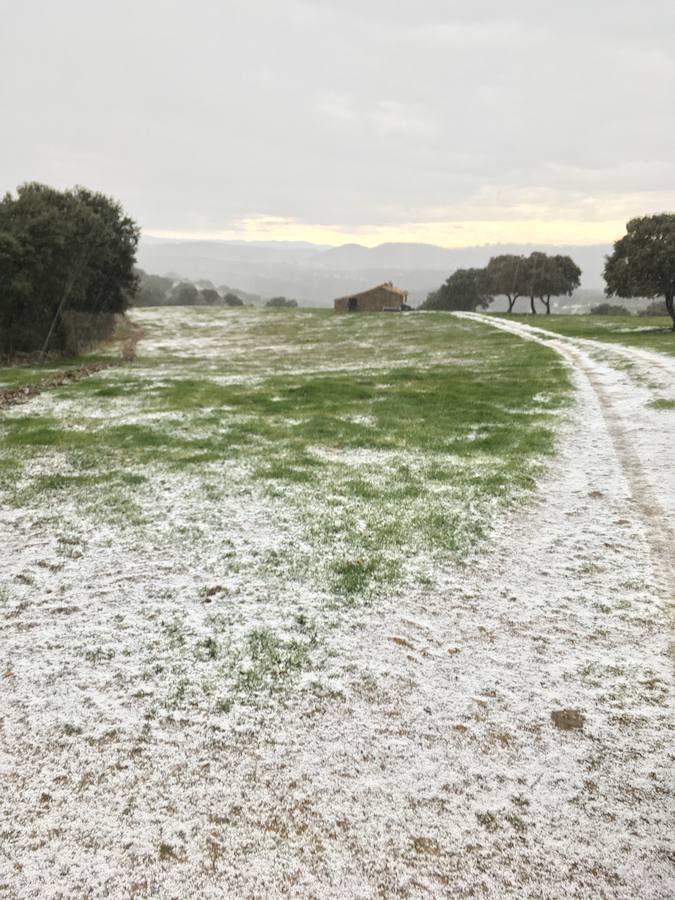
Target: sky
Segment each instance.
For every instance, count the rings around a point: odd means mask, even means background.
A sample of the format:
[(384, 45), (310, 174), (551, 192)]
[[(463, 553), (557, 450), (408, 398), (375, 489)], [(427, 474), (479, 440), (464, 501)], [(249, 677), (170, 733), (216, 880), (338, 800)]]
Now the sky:
[(189, 0), (121, 0), (106, 4), (85, 0), (0, 0), (0, 189), (4, 193), (29, 180), (64, 188), (79, 183), (117, 197), (149, 236), (308, 241), (328, 244), (415, 241), (450, 247), (502, 242), (599, 243), (618, 239), (631, 216), (675, 210), (675, 4), (670, 0), (569, 0), (565, 3), (544, 0)]

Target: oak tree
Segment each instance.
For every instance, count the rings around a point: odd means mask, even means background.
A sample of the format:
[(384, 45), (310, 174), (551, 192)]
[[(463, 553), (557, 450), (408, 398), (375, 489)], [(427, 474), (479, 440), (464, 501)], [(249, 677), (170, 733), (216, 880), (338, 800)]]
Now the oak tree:
[(627, 223), (625, 235), (615, 242), (613, 251), (606, 259), (604, 274), (607, 285), (606, 296), (664, 298), (667, 312), (673, 321), (672, 327), (675, 332), (675, 214), (662, 213), (655, 215), (634, 218)]

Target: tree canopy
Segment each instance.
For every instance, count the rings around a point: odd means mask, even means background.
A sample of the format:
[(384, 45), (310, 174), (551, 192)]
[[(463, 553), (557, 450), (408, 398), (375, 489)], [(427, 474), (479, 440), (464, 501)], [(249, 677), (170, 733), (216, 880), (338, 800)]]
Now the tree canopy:
[(204, 287), (200, 291), (200, 298), (199, 302), (208, 305), (212, 305), (220, 303), (221, 298), (217, 291), (213, 288)]
[(486, 269), (486, 273), (491, 292), (496, 296), (502, 295), (506, 297), (508, 302), (508, 313), (512, 312), (517, 299), (527, 293), (527, 267), (524, 257), (510, 254), (504, 254), (491, 258)]
[(173, 285), (172, 279), (164, 276), (148, 274), (141, 270), (137, 270), (137, 274), (139, 281), (138, 289), (133, 300), (133, 305), (138, 306), (157, 306), (166, 305), (169, 301), (167, 299)]
[(528, 256), (505, 254), (491, 258), (485, 270), (485, 289), (488, 294), (495, 296), (506, 296), (508, 303), (508, 312), (512, 313), (518, 297), (529, 297), (532, 314), (537, 312), (535, 302), (538, 298), (543, 304), (548, 314), (551, 309), (551, 298), (555, 296), (570, 295), (580, 284), (581, 270), (569, 256), (559, 255), (551, 256), (541, 251), (534, 251)]
[(487, 308), (492, 299), (489, 289), (489, 281), (484, 268), (457, 269), (437, 291), (430, 293), (422, 305), (422, 309), (433, 310), (456, 310), (472, 311), (480, 307)]
[(581, 271), (569, 256), (557, 255), (551, 256), (539, 251), (533, 251), (527, 259), (523, 261), (525, 270), (523, 275), (530, 299), (532, 313), (536, 313), (535, 298), (539, 298), (546, 310), (547, 315), (551, 312), (550, 302), (552, 296), (571, 295), (580, 283)]
[[(233, 291), (223, 288), (217, 289), (213, 287), (211, 282), (204, 280), (193, 282), (187, 279), (182, 279), (177, 282), (174, 278), (147, 273), (137, 268), (138, 288), (132, 304), (141, 307), (151, 306), (202, 305), (240, 307), (244, 305), (244, 301)], [(220, 296), (223, 291), (225, 296)]]
[(9, 355), (38, 351), (76, 353), (84, 347), (109, 336), (113, 331), (115, 314), (125, 312), (138, 284), (134, 264), (139, 235), (138, 227), (115, 200), (80, 187), (61, 192), (37, 182), (19, 186), (15, 196), (7, 193), (0, 203), (0, 354)]
[(663, 298), (675, 332), (675, 214), (663, 214), (634, 218), (627, 223), (625, 235), (615, 242), (613, 252), (607, 257), (604, 273), (607, 286), (606, 291), (607, 297), (616, 296), (626, 298), (636, 297)]
[(298, 305), (297, 300), (284, 297), (285, 296), (278, 296), (269, 299), (264, 306), (271, 308), (296, 308)]
[(198, 289), (190, 282), (179, 282), (172, 290), (170, 294), (170, 305), (188, 306), (197, 305), (202, 302)]

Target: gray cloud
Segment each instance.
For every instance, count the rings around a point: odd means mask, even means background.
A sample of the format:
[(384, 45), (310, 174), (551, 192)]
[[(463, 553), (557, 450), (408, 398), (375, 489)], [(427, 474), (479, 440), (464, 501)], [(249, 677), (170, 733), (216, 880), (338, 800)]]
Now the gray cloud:
[(243, 218), (267, 215), (348, 227), (435, 220), (524, 215), (612, 217), (647, 202), (660, 209), (674, 194), (675, 7), (668, 0), (569, 2), (442, 2), (251, 0), (93, 4), (90, 0), (28, 1), (4, 11), (0, 45), (0, 94), (3, 128), (0, 155), (3, 190), (32, 178), (63, 186), (79, 182), (114, 193), (149, 230), (220, 230)]

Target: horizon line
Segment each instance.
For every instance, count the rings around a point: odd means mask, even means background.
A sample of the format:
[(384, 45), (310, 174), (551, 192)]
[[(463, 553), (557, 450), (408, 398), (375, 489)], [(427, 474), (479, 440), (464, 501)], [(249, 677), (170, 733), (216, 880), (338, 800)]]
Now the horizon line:
[(340, 249), (346, 247), (358, 247), (362, 249), (378, 249), (385, 246), (420, 246), (443, 250), (479, 249), (487, 247), (518, 246), (555, 246), (586, 247), (611, 246), (616, 239), (576, 240), (531, 239), (511, 240), (497, 240), (450, 245), (421, 240), (384, 240), (378, 243), (362, 242), (355, 240), (346, 240), (341, 243), (329, 243), (324, 241), (295, 238), (233, 237), (223, 237), (209, 233), (197, 232), (193, 233), (160, 231), (141, 229), (141, 236), (167, 243), (199, 243), (255, 245), (268, 244), (295, 244), (327, 249)]

